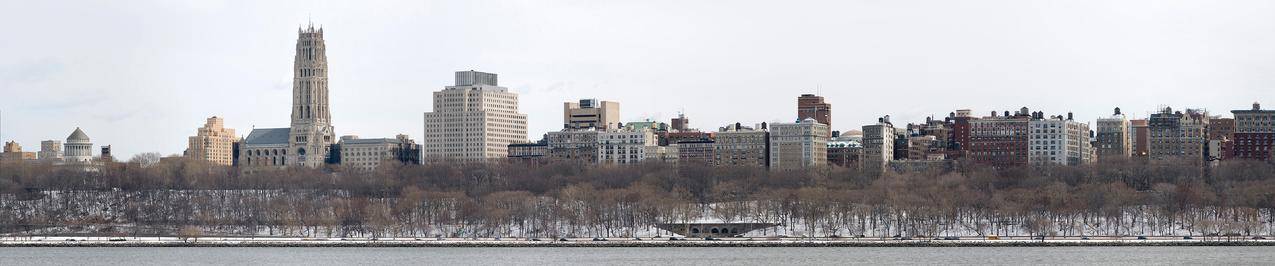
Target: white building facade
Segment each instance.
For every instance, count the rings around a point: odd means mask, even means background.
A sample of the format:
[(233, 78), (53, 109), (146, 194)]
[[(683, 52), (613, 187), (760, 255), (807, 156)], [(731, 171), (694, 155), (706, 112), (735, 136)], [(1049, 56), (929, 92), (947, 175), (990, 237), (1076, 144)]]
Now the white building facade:
[(422, 144), (422, 159), (448, 159), (481, 160), (495, 158), (505, 158), (508, 154), (508, 144), (527, 142), (527, 130), (526, 115), (518, 112), (518, 95), (497, 84), (496, 74), (471, 71), (457, 72), (456, 86), (448, 86), (444, 89), (433, 93), (433, 111), (424, 113), (424, 136)]
[(1089, 124), (1075, 121), (1068, 117), (1058, 116), (1053, 116), (1046, 119), (1034, 119), (1029, 122), (1029, 152), (1028, 163), (1034, 165), (1045, 165), (1049, 164), (1060, 165), (1078, 165), (1090, 163), (1092, 154), (1089, 133)]

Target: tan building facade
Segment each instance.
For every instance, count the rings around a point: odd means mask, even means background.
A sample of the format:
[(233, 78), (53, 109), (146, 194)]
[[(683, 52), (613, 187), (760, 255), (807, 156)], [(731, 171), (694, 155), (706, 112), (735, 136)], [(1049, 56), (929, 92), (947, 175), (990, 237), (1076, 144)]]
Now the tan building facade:
[(827, 143), (829, 139), (829, 133), (828, 126), (818, 122), (812, 118), (806, 118), (797, 123), (778, 123), (770, 125), (770, 168), (780, 170), (815, 168), (827, 165)]
[(433, 111), (424, 114), (424, 136), (422, 144), (423, 159), (447, 159), (480, 160), (508, 157), (508, 144), (527, 143), (527, 115), (518, 112), (518, 95), (496, 84), (496, 74), (471, 71), (458, 71), (455, 85), (433, 93)]
[(3, 153), (0, 153), (0, 159), (7, 161), (16, 161), (35, 160), (38, 158), (36, 153), (32, 152), (24, 152), (21, 147), (17, 142), (13, 141), (5, 142)]
[(412, 153), (419, 152), (413, 149), (416, 145), (414, 141), (410, 139), (405, 135), (399, 135), (393, 138), (360, 139), (356, 137), (342, 137), (339, 143), (340, 149), (340, 164), (347, 169), (361, 171), (371, 171), (376, 169), (386, 162), (408, 163), (405, 159), (411, 155), (404, 153)]
[(232, 165), (234, 160), (233, 155), (233, 150), (235, 138), (235, 130), (224, 127), (224, 119), (216, 116), (207, 119), (205, 125), (197, 129), (196, 135), (188, 138), (188, 147), (185, 152), (186, 157), (210, 162), (219, 165)]
[(1180, 111), (1174, 112), (1171, 108), (1165, 107), (1157, 113), (1151, 115), (1149, 119), (1149, 158), (1154, 159), (1172, 159), (1177, 158), (1193, 160), (1204, 160), (1207, 141), (1207, 131), (1209, 119), (1207, 112), (1199, 109), (1188, 109), (1184, 112)]
[(38, 159), (44, 161), (49, 161), (54, 162), (61, 161), (63, 157), (62, 146), (62, 142), (55, 140), (46, 140), (41, 142), (41, 149), (38, 154)]
[(862, 127), (862, 156), (860, 157), (861, 169), (866, 173), (878, 174), (883, 172), (888, 169), (889, 164), (894, 158), (894, 146), (897, 135), (895, 129), (887, 116), (878, 119), (878, 123), (871, 125), (866, 125)]
[(742, 126), (737, 123), (723, 128), (715, 136), (714, 145), (714, 164), (725, 166), (753, 166), (761, 168), (769, 167), (769, 133), (763, 128), (755, 129)]
[(639, 163), (646, 160), (648, 156), (652, 157), (659, 152), (657, 148), (657, 140), (655, 135), (650, 129), (640, 129), (636, 130), (616, 130), (599, 132), (598, 137), (598, 163), (607, 164), (630, 164)]
[(600, 101), (596, 99), (582, 99), (577, 102), (564, 102), (564, 129), (586, 129), (591, 128), (604, 129), (618, 129), (620, 121), (619, 112), (619, 103), (610, 101)]

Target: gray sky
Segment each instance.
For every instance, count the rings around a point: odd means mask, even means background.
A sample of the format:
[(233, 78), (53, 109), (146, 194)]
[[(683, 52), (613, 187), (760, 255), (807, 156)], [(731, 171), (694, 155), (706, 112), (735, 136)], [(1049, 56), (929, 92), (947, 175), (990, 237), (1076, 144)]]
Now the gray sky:
[(0, 107), (4, 114), (3, 139), (19, 141), (28, 150), (37, 150), (41, 139), (63, 140), (78, 125), (99, 145), (112, 144), (119, 158), (143, 152), (180, 153), (207, 116), (221, 116), (243, 136), (255, 127), (288, 127), (292, 60), (297, 27), (309, 19), (324, 26), (329, 58), (332, 114), (337, 133), (377, 138), (404, 132), (419, 140), (423, 113), (430, 110), (430, 93), (452, 83), (452, 71), (472, 69), (500, 74), (501, 84), (520, 94), (522, 112), (529, 114), (530, 139), (561, 126), (561, 102), (583, 97), (620, 101), (623, 120), (667, 119), (684, 109), (695, 128), (710, 129), (737, 121), (748, 123), (795, 120), (795, 98), (802, 93), (820, 93), (833, 104), (833, 129), (855, 129), (889, 113), (897, 124), (968, 107), (978, 114), (1027, 106), (1053, 115), (1073, 111), (1079, 119), (1092, 120), (1118, 106), (1141, 117), (1160, 104), (1207, 108), (1222, 115), (1260, 101), (1275, 105), (1275, 1), (922, 1), (918, 0), (814, 1), (345, 1), (50, 1), (0, 0)]

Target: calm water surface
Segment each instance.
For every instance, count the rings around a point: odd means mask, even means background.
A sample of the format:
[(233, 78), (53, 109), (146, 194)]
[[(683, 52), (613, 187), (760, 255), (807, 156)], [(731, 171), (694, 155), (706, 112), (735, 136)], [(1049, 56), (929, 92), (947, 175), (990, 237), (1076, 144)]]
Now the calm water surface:
[(1118, 265), (1139, 264), (1268, 265), (1275, 264), (1275, 247), (1008, 247), (934, 248), (909, 247), (867, 248), (860, 247), (832, 248), (580, 248), (0, 248), (0, 265), (300, 265), (405, 264), (438, 265), (750, 265), (825, 265), (870, 264), (1065, 264), (1089, 265), (1096, 264)]

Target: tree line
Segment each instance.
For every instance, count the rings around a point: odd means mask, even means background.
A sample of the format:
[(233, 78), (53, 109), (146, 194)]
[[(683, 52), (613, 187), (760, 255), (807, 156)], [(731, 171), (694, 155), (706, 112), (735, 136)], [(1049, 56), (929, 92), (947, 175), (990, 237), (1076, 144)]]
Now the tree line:
[(374, 171), (351, 171), (336, 166), (320, 169), (292, 168), (245, 173), (237, 169), (179, 157), (156, 161), (138, 158), (129, 162), (104, 164), (96, 173), (41, 163), (0, 163), (0, 234), (52, 234), (56, 233), (160, 235), (197, 228), (207, 234), (323, 237), (344, 236), (384, 237), (403, 236), (492, 237), (638, 237), (668, 234), (653, 228), (656, 223), (712, 221), (778, 222), (781, 226), (752, 234), (759, 236), (938, 236), (1031, 235), (1054, 236), (1268, 235), (1275, 231), (1275, 164), (1257, 161), (1228, 161), (1213, 165), (1187, 160), (1154, 161), (1131, 159), (1086, 165), (995, 169), (958, 160), (950, 170), (867, 175), (849, 167), (775, 172), (761, 168), (652, 163), (629, 165), (595, 165), (564, 161), (499, 161), (477, 162), (432, 161), (419, 165), (387, 163)]

